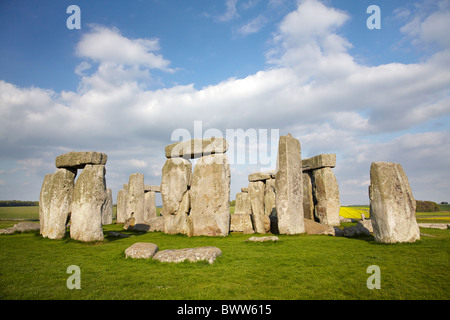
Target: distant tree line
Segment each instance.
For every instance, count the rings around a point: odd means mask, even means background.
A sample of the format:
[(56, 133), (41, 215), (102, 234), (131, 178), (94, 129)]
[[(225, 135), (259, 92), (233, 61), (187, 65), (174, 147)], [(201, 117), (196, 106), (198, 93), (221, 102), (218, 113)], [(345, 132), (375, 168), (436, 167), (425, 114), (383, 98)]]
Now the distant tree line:
[(440, 208), (437, 203), (430, 201), (426, 201), (416, 200), (416, 212), (433, 212), (440, 211)]
[(0, 200), (0, 207), (10, 207), (29, 206), (39, 206), (39, 201), (29, 201), (11, 200)]

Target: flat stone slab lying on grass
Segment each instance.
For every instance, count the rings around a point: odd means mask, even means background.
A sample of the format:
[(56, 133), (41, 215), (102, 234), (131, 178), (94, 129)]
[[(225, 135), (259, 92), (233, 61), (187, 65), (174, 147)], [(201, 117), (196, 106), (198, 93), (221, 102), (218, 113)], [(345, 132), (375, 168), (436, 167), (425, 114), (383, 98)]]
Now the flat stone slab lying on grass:
[(125, 250), (125, 254), (126, 258), (130, 257), (131, 258), (136, 258), (145, 259), (152, 258), (158, 250), (158, 246), (157, 245), (152, 243), (138, 242), (129, 247)]
[(179, 263), (187, 260), (191, 262), (208, 261), (211, 265), (219, 255), (220, 257), (222, 253), (220, 249), (216, 247), (199, 247), (195, 248), (171, 249), (160, 251), (154, 255), (153, 259), (157, 260), (161, 262), (170, 262)]
[(258, 242), (275, 241), (279, 241), (279, 238), (277, 236), (273, 236), (255, 237), (255, 236), (245, 240), (247, 241), (254, 242)]
[(0, 230), (0, 234), (12, 234), (16, 232), (38, 231), (40, 230), (40, 225), (39, 223), (29, 222), (20, 222), (12, 227)]
[(449, 228), (450, 224), (446, 223), (418, 223), (418, 226), (424, 228), (429, 228), (442, 229), (444, 230)]

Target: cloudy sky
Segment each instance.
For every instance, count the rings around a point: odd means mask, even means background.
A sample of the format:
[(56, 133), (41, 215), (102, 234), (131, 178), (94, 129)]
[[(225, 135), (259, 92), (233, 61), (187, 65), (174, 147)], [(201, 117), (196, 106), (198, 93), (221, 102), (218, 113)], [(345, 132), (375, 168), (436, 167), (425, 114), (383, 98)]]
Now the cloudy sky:
[[(165, 159), (163, 147), (188, 136), (228, 135), (233, 149), (228, 152), (232, 166), (231, 198), (248, 183), (247, 176), (253, 172), (275, 168), (277, 136), (290, 133), (301, 141), (303, 159), (322, 153), (337, 153), (337, 165), (334, 170), (339, 184), (342, 204), (368, 204), (369, 169), (372, 161), (390, 161), (402, 164), (417, 200), (450, 201), (450, 36), (450, 1), (371, 0), (200, 0), (168, 1), (164, 0), (96, 1), (2, 0), (0, 6), (0, 199), (37, 200), (45, 173), (55, 172), (54, 160), (57, 155), (70, 151), (96, 150), (108, 154), (106, 180), (115, 197), (132, 172), (144, 173), (146, 184), (159, 184)], [(67, 6), (77, 4), (81, 11), (80, 29), (68, 29)], [(380, 8), (380, 29), (368, 29), (367, 24), (373, 13), (366, 10), (373, 3)]]

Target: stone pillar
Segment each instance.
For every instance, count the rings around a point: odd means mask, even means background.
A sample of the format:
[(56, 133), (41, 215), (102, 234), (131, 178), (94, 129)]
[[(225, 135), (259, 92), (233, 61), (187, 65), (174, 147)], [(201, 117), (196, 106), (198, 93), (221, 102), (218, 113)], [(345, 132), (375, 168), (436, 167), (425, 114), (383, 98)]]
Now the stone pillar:
[(145, 199), (144, 210), (144, 223), (149, 225), (152, 220), (153, 219), (157, 217), (156, 203), (155, 202), (156, 192), (161, 192), (161, 188), (158, 184), (158, 186), (148, 185), (144, 185), (144, 190), (145, 194), (144, 195)]
[(373, 231), (374, 237), (377, 242), (387, 243), (408, 242), (413, 242), (420, 239), (420, 231), (416, 221), (415, 213), (416, 205), (407, 177), (401, 165), (396, 163), (386, 162), (372, 162), (370, 170), (370, 184), (369, 188), (370, 208), (370, 217), (372, 221)]
[(313, 178), (312, 177), (314, 188), (314, 195), (317, 201), (315, 209), (315, 214), (319, 219), (321, 223), (330, 226), (339, 226), (340, 224), (339, 214), (340, 208), (340, 201), (338, 184), (335, 176), (331, 168), (327, 167), (314, 170), (312, 174)]
[(276, 198), (275, 193), (275, 179), (267, 179), (265, 182), (265, 192), (264, 197), (265, 213), (266, 217), (271, 215), (276, 216), (276, 207), (275, 202)]
[(314, 221), (314, 205), (313, 196), (312, 183), (311, 178), (308, 172), (303, 172), (302, 176), (303, 182), (303, 202), (304, 214), (304, 218), (309, 219)]
[(198, 160), (194, 170), (190, 192), (191, 206), (190, 217), (192, 221), (193, 231), (193, 235), (224, 236), (229, 235), (230, 217), (229, 209), (230, 191), (230, 183), (231, 175), (229, 161), (225, 154), (213, 154), (211, 155), (202, 157)]
[(105, 165), (95, 165), (87, 164), (84, 168), (76, 182), (73, 193), (70, 235), (73, 239), (86, 242), (103, 240), (102, 219), (102, 208), (106, 200)]
[(127, 219), (134, 217), (135, 221), (135, 224), (140, 224), (144, 223), (144, 206), (145, 202), (144, 195), (144, 175), (141, 173), (135, 173), (130, 175), (128, 185), (127, 204), (126, 213)]
[(72, 208), (72, 199), (74, 187), (74, 181), (78, 170), (74, 169), (58, 168), (54, 174), (47, 174), (44, 179), (40, 193), (39, 208), (40, 232), (43, 237), (47, 237), (51, 239), (61, 239), (65, 236), (67, 220), (70, 216)]
[(117, 213), (116, 222), (119, 224), (125, 223), (126, 219), (127, 219), (126, 214), (127, 208), (126, 210), (127, 205), (127, 201), (128, 185), (124, 184), (124, 188), (118, 191), (117, 200)]
[(252, 219), (255, 231), (257, 233), (265, 234), (266, 230), (264, 222), (264, 217), (265, 209), (264, 205), (265, 183), (262, 181), (253, 181), (249, 182), (248, 195), (250, 199), (252, 211)]
[(252, 210), (249, 196), (247, 192), (241, 192), (236, 194), (236, 198), (235, 209), (234, 214), (251, 214)]
[[(164, 232), (169, 234), (182, 233), (190, 235), (192, 233), (189, 229), (189, 224), (179, 228), (178, 223), (187, 222), (187, 215), (184, 211), (184, 207), (180, 212), (180, 205), (188, 190), (191, 183), (192, 165), (189, 160), (181, 158), (168, 158), (165, 163), (162, 170), (161, 187), (160, 189), (162, 198), (163, 206), (161, 211), (164, 221)], [(181, 215), (178, 217), (174, 217), (179, 214)]]
[(107, 188), (106, 193), (106, 201), (102, 211), (102, 225), (107, 225), (112, 224), (113, 218), (113, 209), (112, 190), (109, 188)]
[(277, 169), (275, 186), (276, 200), (276, 207), (278, 222), (278, 229), (280, 234), (299, 234), (305, 232), (304, 224), (303, 199), (302, 165), (301, 158), (301, 149), (300, 142), (289, 134), (286, 136), (280, 136), (279, 142), (277, 164)]

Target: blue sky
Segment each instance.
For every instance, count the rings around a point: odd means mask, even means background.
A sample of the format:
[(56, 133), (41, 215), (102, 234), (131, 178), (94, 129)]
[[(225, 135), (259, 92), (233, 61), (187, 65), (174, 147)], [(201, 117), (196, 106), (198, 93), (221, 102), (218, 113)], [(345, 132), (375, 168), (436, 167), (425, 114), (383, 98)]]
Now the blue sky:
[[(0, 199), (37, 200), (44, 175), (54, 171), (54, 157), (70, 150), (97, 150), (108, 154), (107, 183), (115, 196), (130, 174), (136, 172), (144, 173), (147, 184), (158, 184), (165, 159), (163, 151), (177, 129), (185, 129), (193, 133), (195, 121), (201, 121), (203, 130), (213, 129), (224, 134), (229, 130), (251, 132), (276, 130), (283, 135), (290, 132), (301, 141), (303, 158), (321, 153), (336, 153), (338, 161), (335, 171), (339, 184), (343, 204), (368, 203), (367, 188), (371, 161), (391, 161), (403, 164), (417, 200), (449, 201), (450, 186), (441, 176), (450, 172), (450, 137), (449, 133), (450, 107), (450, 43), (447, 31), (450, 27), (450, 1), (297, 0), (101, 1), (20, 1), (3, 0), (0, 7)], [(242, 186), (246, 186), (248, 173), (275, 167), (276, 160), (267, 165), (256, 163), (232, 163), (232, 199)], [(367, 6), (377, 4), (381, 10), (381, 30), (369, 30), (366, 26)], [(77, 4), (81, 10), (81, 30), (66, 28), (67, 6)], [(252, 152), (258, 152), (259, 144), (246, 147)]]

